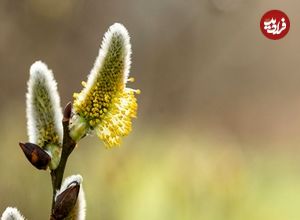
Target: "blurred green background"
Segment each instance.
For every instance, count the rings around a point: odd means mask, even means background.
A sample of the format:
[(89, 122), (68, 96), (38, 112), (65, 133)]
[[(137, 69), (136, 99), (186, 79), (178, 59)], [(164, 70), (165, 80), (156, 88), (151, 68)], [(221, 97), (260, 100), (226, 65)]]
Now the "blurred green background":
[[(127, 27), (131, 36), (133, 51), (131, 75), (137, 79), (131, 86), (142, 90), (142, 94), (138, 96), (139, 106), (138, 119), (134, 121), (133, 131), (120, 148), (106, 150), (101, 142), (95, 137), (83, 139), (69, 159), (66, 175), (79, 173), (83, 176), (87, 202), (87, 219), (124, 220), (273, 220), (300, 220), (300, 164), (299, 160), (300, 126), (300, 75), (299, 71), (300, 51), (300, 26), (299, 1), (243, 0), (163, 0), (96, 1), (92, 0), (48, 0), (34, 1), (0, 0), (0, 98), (1, 104), (0, 113), (0, 213), (8, 206), (17, 206), (28, 219), (48, 219), (51, 199), (50, 173), (37, 171), (27, 162), (18, 146), (18, 141), (26, 141), (25, 95), (30, 65), (36, 60), (42, 59), (54, 71), (63, 105), (73, 98), (71, 93), (81, 91), (80, 81), (84, 80), (92, 67), (103, 35), (111, 24), (119, 21)], [(291, 19), (291, 30), (284, 39), (277, 41), (268, 40), (260, 33), (259, 24), (261, 16), (270, 9), (282, 9)]]

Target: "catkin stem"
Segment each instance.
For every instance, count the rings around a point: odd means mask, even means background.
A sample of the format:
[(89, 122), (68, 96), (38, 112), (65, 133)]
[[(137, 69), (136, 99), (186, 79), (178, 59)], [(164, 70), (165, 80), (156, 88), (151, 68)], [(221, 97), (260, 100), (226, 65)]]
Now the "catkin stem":
[[(64, 116), (64, 118), (62, 122), (63, 126), (63, 143), (61, 157), (60, 162), (57, 168), (56, 169), (51, 171), (52, 189), (53, 189), (52, 202), (51, 215), (50, 220), (53, 220), (53, 215), (52, 217), (55, 201), (55, 196), (56, 192), (60, 189), (62, 182), (67, 161), (69, 156), (72, 152), (76, 145), (76, 142), (72, 140), (72, 139), (69, 135), (69, 119), (71, 118)], [(67, 106), (70, 105), (69, 103)]]

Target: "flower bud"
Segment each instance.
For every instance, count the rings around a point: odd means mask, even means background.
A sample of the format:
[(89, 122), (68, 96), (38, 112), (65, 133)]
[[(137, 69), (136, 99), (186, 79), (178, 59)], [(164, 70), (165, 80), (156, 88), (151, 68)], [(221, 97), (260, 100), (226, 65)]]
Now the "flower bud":
[(30, 143), (19, 143), (20, 146), (29, 162), (38, 169), (41, 169), (46, 170), (50, 161), (51, 161), (51, 157), (42, 149), (37, 145)]
[(72, 109), (72, 104), (70, 101), (65, 107), (63, 114), (63, 119), (64, 121), (68, 121), (71, 117)]
[(76, 183), (72, 184), (74, 185), (68, 187), (66, 190), (59, 194), (56, 198), (53, 214), (56, 220), (63, 219), (69, 216), (69, 215), (74, 208), (77, 201), (78, 194), (80, 189), (80, 185)]
[(79, 175), (74, 175), (65, 179), (65, 180), (62, 185), (60, 190), (56, 193), (55, 200), (54, 211), (52, 214), (55, 220), (65, 219), (72, 220), (83, 220), (85, 219), (85, 215), (86, 203), (84, 193), (82, 187), (82, 177)]

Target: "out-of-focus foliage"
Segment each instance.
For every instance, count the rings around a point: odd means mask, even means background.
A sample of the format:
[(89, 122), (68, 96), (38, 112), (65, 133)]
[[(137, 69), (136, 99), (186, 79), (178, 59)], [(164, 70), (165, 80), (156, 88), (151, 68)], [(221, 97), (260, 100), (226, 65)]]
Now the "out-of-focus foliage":
[[(86, 0), (21, 1), (1, 0), (0, 5), (0, 64), (1, 72), (0, 76), (1, 86), (0, 100), (2, 105), (12, 101), (23, 103), (29, 66), (37, 59), (41, 59), (49, 65), (55, 74), (63, 104), (72, 99), (73, 92), (81, 89), (80, 83), (92, 67), (103, 34), (112, 23), (119, 22), (125, 25), (130, 33), (132, 45), (132, 66), (130, 75), (136, 78), (136, 88), (140, 88), (143, 92), (139, 97), (140, 107), (139, 114), (140, 120), (155, 124), (162, 123), (175, 124), (179, 122), (203, 128), (215, 129), (215, 127), (225, 129), (242, 139), (252, 139), (258, 137), (270, 140), (274, 139), (291, 138), (300, 132), (299, 104), (300, 94), (298, 66), (300, 45), (297, 44), (300, 31), (294, 23), (300, 19), (300, 15), (297, 9), (300, 3), (294, 0), (271, 2), (267, 0), (205, 0), (201, 1), (159, 0), (100, 1)], [(283, 40), (274, 42), (267, 39), (260, 33), (259, 20), (266, 11), (275, 8), (281, 9), (287, 13), (291, 21), (291, 31)]]
[[(300, 189), (299, 161), (296, 155), (282, 150), (267, 150), (250, 145), (246, 149), (242, 149), (238, 142), (224, 134), (218, 136), (202, 135), (188, 130), (184, 133), (179, 133), (177, 129), (161, 127), (159, 131), (139, 126), (119, 149), (106, 150), (100, 146), (97, 139), (84, 139), (75, 150), (71, 157), (67, 169), (66, 176), (76, 173), (84, 174), (85, 178), (83, 186), (86, 192), (87, 204), (87, 219), (136, 220), (140, 219), (151, 220), (170, 219), (187, 220), (194, 219), (217, 220), (248, 219), (267, 220), (296, 219), (300, 218), (298, 206)], [(9, 204), (17, 207), (30, 219), (48, 219), (51, 192), (50, 179), (47, 171), (43, 172), (33, 170), (31, 165), (23, 158), (22, 152), (18, 149), (16, 139), (25, 139), (23, 127), (15, 129), (14, 124), (23, 122), (20, 111), (17, 117), (1, 118), (2, 123), (7, 129), (1, 134), (2, 146), (0, 157), (0, 170), (1, 176), (0, 193), (1, 197), (0, 206), (1, 211)]]

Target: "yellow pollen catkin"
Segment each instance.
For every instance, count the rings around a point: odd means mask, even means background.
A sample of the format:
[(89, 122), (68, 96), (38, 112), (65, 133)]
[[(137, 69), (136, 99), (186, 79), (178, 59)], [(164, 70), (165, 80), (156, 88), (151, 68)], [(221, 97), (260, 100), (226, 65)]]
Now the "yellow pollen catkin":
[(131, 130), (132, 118), (136, 117), (137, 107), (137, 101), (134, 94), (140, 94), (140, 90), (134, 90), (126, 87), (126, 82), (134, 82), (134, 78), (130, 78), (126, 79), (130, 64), (130, 54), (131, 52), (128, 33), (122, 25), (116, 24), (105, 37), (99, 56), (103, 55), (101, 62), (97, 59), (95, 66), (90, 75), (87, 82), (81, 82), (84, 88), (79, 94), (73, 93), (74, 101), (73, 105), (74, 113), (78, 115), (86, 121), (90, 130), (94, 131), (100, 139), (104, 141), (105, 145), (109, 147), (120, 145), (121, 141), (121, 137), (128, 135)]

